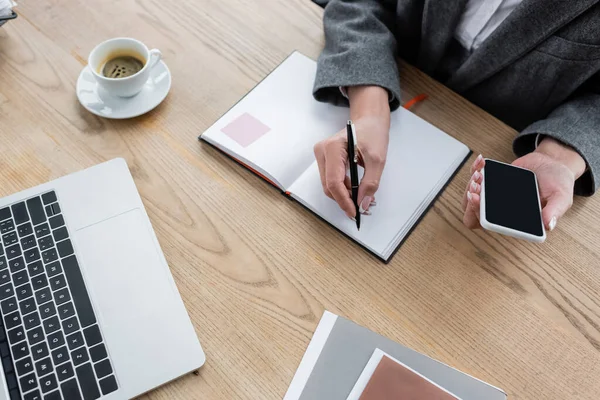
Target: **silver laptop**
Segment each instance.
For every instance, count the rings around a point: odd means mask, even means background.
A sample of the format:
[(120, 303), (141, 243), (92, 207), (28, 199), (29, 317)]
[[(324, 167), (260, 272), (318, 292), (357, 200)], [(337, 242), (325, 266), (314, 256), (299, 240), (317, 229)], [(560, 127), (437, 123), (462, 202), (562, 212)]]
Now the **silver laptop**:
[(201, 367), (205, 361), (205, 357), (125, 161), (116, 159), (4, 198), (0, 200), (0, 350), (4, 380), (0, 378), (0, 399), (50, 400), (59, 399), (121, 399), (132, 398)]

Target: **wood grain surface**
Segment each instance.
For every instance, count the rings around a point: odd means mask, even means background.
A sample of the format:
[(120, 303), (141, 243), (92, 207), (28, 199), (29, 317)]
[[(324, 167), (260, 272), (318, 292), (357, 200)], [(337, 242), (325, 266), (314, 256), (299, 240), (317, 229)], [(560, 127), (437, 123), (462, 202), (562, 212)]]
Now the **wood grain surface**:
[[(543, 245), (537, 245), (463, 228), (460, 200), (468, 178), (468, 168), (462, 170), (388, 265), (382, 264), (301, 207), (285, 199), (275, 189), (195, 138), (295, 49), (315, 59), (323, 46), (322, 11), (308, 0), (185, 0), (170, 2), (154, 0), (38, 0), (19, 3), (19, 18), (0, 28), (0, 197), (115, 157), (126, 158), (208, 359), (199, 376), (189, 375), (144, 396), (149, 399), (278, 399), (283, 396), (324, 309), (330, 310), (430, 356), (506, 390), (510, 399), (600, 399), (600, 199), (579, 199)], [(131, 120), (113, 121), (96, 117), (80, 107), (75, 94), (76, 80), (92, 47), (114, 36), (131, 36), (161, 50), (174, 78), (169, 97), (153, 112)], [(511, 141), (516, 132), (411, 67), (402, 64), (404, 100), (423, 92), (431, 97), (412, 111), (486, 156), (511, 162)]]

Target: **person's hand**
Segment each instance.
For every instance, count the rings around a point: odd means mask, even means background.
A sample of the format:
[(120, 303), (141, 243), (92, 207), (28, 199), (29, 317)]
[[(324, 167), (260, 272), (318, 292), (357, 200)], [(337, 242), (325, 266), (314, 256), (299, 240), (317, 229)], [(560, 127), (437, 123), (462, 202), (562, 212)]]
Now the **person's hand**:
[[(550, 138), (545, 138), (535, 151), (514, 161), (513, 165), (534, 171), (537, 177), (542, 207), (542, 219), (547, 230), (552, 231), (556, 226), (557, 222), (571, 206), (573, 202), (573, 194), (574, 182), (585, 172), (586, 164), (582, 157), (573, 149)], [(480, 227), (479, 221), (480, 197), (482, 177), (481, 170), (486, 164), (480, 155), (471, 166), (472, 176), (468, 183), (463, 200), (463, 207), (464, 213), (463, 222), (469, 228), (474, 229)]]
[[(373, 204), (385, 164), (389, 139), (390, 115), (387, 90), (377, 87), (352, 87), (348, 91), (351, 107), (351, 117), (356, 129), (359, 164), (366, 168), (359, 186), (358, 196), (359, 212), (369, 214), (368, 208)], [(318, 143), (313, 148), (318, 165), (324, 193), (329, 197), (335, 200), (348, 217), (353, 218), (357, 213), (351, 197), (350, 179), (347, 175), (348, 166), (347, 135), (345, 127), (333, 136)]]

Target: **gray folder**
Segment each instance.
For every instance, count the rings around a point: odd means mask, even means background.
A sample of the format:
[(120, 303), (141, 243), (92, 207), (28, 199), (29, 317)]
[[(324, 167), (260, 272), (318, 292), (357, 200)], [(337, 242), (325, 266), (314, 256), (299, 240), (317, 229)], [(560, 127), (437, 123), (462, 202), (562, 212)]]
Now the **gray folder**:
[[(310, 354), (305, 355), (292, 384), (284, 400), (345, 400), (377, 347), (453, 394), (463, 400), (505, 400), (507, 396), (503, 391), (460, 371), (399, 344), (341, 317), (325, 312), (320, 324), (329, 322), (325, 329), (316, 329), (325, 345), (309, 345)], [(304, 379), (300, 376), (303, 369)], [(324, 336), (329, 332), (325, 342)]]

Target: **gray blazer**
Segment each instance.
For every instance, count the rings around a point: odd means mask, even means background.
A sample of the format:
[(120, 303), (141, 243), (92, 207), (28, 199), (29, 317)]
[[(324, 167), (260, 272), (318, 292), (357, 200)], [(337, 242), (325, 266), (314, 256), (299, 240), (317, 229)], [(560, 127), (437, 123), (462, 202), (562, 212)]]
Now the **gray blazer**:
[(318, 100), (346, 106), (348, 102), (339, 92), (338, 87), (369, 84), (382, 86), (391, 92), (391, 110), (399, 107), (400, 87), (396, 56), (400, 56), (521, 132), (512, 143), (515, 153), (520, 156), (534, 150), (537, 133), (550, 136), (576, 149), (587, 162), (589, 169), (575, 184), (576, 194), (590, 195), (596, 191), (600, 180), (600, 0), (524, 0), (477, 50), (469, 54), (452, 38), (467, 0), (314, 0), (326, 6), (324, 17), (326, 45), (319, 59), (313, 96)]

